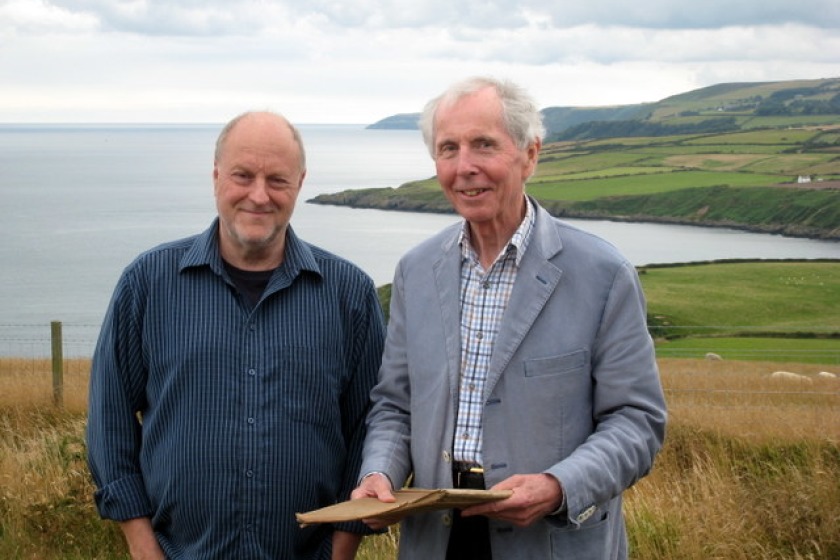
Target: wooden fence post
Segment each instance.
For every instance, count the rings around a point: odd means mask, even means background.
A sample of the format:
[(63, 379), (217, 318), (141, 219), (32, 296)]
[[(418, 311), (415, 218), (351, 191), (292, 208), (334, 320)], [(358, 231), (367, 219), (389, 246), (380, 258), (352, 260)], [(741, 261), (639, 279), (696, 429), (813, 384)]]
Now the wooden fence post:
[(62, 325), (61, 321), (51, 321), (51, 328), (52, 371), (53, 401), (56, 406), (63, 406), (63, 348)]

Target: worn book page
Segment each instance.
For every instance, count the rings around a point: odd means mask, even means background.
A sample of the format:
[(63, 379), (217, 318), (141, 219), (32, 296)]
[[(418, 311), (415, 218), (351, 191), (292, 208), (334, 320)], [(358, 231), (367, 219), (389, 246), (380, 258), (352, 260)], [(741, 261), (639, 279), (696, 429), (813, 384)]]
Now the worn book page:
[(463, 508), (476, 504), (500, 500), (508, 497), (513, 493), (507, 490), (499, 491), (459, 489), (412, 489), (394, 491), (395, 503), (381, 502), (374, 498), (364, 498), (343, 502), (308, 512), (296, 514), (297, 521), (302, 526), (323, 523), (331, 523), (360, 520), (370, 518), (401, 518), (410, 514), (438, 509)]

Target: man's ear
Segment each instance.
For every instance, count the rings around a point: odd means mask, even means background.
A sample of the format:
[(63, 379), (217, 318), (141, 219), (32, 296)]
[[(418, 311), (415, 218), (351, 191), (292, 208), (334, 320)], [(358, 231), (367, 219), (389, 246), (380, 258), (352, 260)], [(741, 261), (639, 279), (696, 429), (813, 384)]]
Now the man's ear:
[(523, 179), (524, 182), (531, 177), (535, 171), (538, 161), (541, 148), (541, 140), (537, 138), (526, 148), (526, 154), (527, 162)]

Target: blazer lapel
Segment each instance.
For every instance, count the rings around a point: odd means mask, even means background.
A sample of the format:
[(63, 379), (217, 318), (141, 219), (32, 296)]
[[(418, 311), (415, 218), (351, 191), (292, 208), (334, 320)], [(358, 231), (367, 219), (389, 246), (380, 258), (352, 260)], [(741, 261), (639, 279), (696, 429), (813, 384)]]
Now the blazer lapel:
[[(456, 234), (442, 243), (440, 257), (432, 264), (436, 294), (429, 294), (428, 304), (433, 305), (436, 299), (440, 307), (445, 348), (445, 363), (450, 384), (450, 395), (453, 403), (457, 402), (460, 372), (461, 349), (460, 332), (460, 299), (459, 295), (461, 256), (458, 240), (460, 229), (456, 229)], [(440, 359), (430, 355), (429, 359)]]

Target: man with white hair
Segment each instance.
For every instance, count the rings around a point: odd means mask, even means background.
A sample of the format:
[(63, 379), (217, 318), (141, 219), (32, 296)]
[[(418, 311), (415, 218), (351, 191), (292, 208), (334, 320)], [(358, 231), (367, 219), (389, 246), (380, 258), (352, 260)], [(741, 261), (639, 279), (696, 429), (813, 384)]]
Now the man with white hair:
[[(444, 193), (463, 220), (409, 251), (399, 262), (393, 282), (389, 324), (379, 382), (374, 389), (360, 482), (352, 497), (375, 497), (387, 503), (412, 474), (418, 488), (470, 488), (512, 491), (510, 498), (457, 511), (438, 511), (408, 516), (401, 522), (400, 559), (624, 559), (628, 554), (621, 503), (622, 492), (648, 473), (664, 439), (666, 412), (652, 341), (646, 326), (645, 302), (635, 269), (611, 244), (553, 218), (525, 193), (525, 182), (535, 171), (544, 133), (537, 105), (521, 88), (509, 82), (477, 77), (455, 85), (426, 106), (420, 123)], [(382, 528), (389, 521), (371, 518), (371, 527)]]

